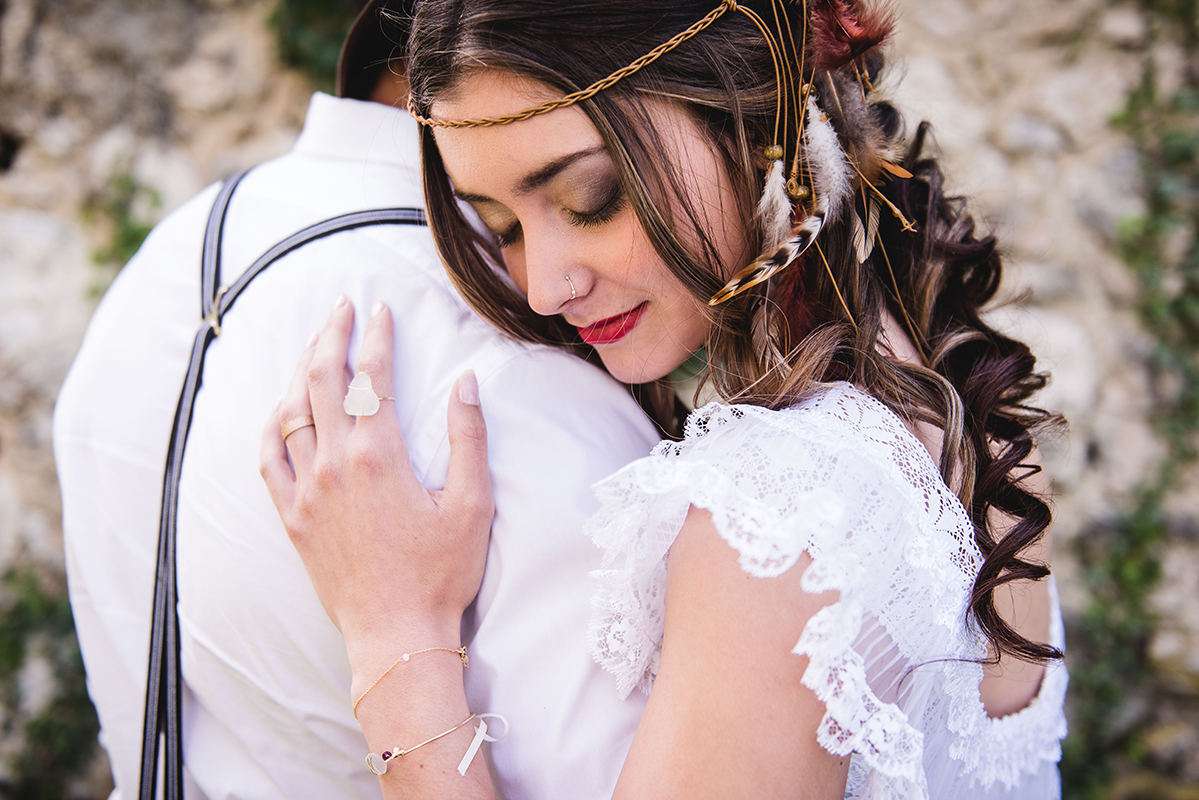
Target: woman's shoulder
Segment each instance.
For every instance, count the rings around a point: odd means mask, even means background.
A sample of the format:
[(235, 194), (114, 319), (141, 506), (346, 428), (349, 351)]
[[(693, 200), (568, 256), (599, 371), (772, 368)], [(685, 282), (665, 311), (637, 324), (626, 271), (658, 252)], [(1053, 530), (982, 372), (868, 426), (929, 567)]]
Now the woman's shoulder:
[[(758, 577), (775, 577), (803, 563), (802, 590), (813, 595), (834, 591), (837, 601), (811, 616), (792, 652), (810, 659), (802, 680), (828, 708), (817, 739), (830, 753), (854, 753), (877, 780), (893, 781), (902, 796), (922, 797), (924, 736), (932, 736), (950, 752), (944, 766), (978, 778), (984, 785), (1013, 785), (1052, 761), (1060, 734), (1064, 670), (1046, 680), (1043, 702), (1011, 718), (989, 722), (977, 692), (987, 643), (967, 618), (969, 598), (982, 558), (974, 539), (970, 518), (920, 441), (885, 404), (847, 383), (820, 387), (790, 408), (779, 410), (713, 403), (693, 413), (681, 442), (669, 442), (597, 486), (603, 508), (588, 524), (596, 542), (606, 551), (592, 620), (591, 645), (595, 659), (615, 676), (622, 693), (637, 686), (648, 692), (657, 673), (666, 613), (664, 606), (668, 553), (692, 506), (707, 510), (719, 535), (736, 551), (741, 569)], [(912, 698), (934, 696), (944, 705), (930, 717)], [(1004, 743), (1026, 737), (1026, 755), (1007, 757)], [(912, 667), (912, 679), (896, 690), (888, 681), (907, 674)], [(875, 668), (893, 662), (896, 674)]]
[[(691, 506), (709, 511), (718, 533), (737, 551), (741, 568), (757, 577), (774, 577), (791, 569), (805, 552), (815, 560), (804, 576), (805, 588), (815, 593), (831, 589), (854, 596), (854, 609), (881, 614), (893, 598), (869, 588), (884, 573), (899, 585), (919, 583), (901, 597), (935, 594), (947, 618), (963, 619), (970, 586), (981, 560), (965, 510), (945, 485), (924, 446), (884, 404), (846, 383), (822, 386), (789, 409), (773, 410), (753, 406), (710, 404), (692, 414), (682, 441), (661, 443), (651, 456), (634, 462), (595, 487), (602, 509), (588, 522), (588, 531), (605, 553), (600, 604), (613, 612), (596, 624), (612, 634), (614, 619), (632, 625), (629, 639), (641, 643), (640, 655), (654, 657), (662, 618), (656, 587), (664, 580), (666, 555)], [(644, 672), (635, 681), (649, 686)]]

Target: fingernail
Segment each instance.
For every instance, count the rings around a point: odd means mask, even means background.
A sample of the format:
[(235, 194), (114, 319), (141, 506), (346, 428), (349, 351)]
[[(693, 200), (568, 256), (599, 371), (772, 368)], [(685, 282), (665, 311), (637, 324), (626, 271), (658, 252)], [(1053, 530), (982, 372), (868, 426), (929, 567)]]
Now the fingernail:
[(344, 294), (340, 294), (336, 299), (333, 305), (333, 310), (337, 310), (343, 308), (346, 304), (348, 302), (348, 298)]
[(478, 384), (476, 376), (473, 370), (468, 370), (459, 378), (459, 398), (462, 403), (475, 406), (480, 405)]
[(310, 335), (306, 343), (306, 347), (310, 347), (314, 346), (317, 342), (319, 338), (319, 331), (314, 330)]
[(282, 397), (277, 399), (277, 400), (272, 409), (272, 414), (277, 413), (281, 407), (282, 401)]
[(371, 314), (372, 316), (376, 316), (384, 310), (386, 306), (383, 301), (379, 301), (373, 306)]

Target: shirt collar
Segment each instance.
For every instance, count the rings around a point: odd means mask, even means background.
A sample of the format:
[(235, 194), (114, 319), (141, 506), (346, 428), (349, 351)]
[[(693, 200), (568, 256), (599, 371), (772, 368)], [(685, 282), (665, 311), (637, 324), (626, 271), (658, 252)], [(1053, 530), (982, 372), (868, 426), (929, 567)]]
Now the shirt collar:
[(419, 145), (417, 124), (405, 110), (373, 102), (333, 97), (319, 92), (311, 98), (303, 130), (296, 143), (294, 152), (312, 156), (384, 163), (419, 171)]

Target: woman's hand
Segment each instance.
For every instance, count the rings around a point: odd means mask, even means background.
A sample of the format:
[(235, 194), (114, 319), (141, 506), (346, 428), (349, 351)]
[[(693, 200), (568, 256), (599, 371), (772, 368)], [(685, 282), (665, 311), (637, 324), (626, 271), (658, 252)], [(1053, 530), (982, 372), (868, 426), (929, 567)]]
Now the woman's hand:
[[(445, 490), (429, 492), (414, 475), (394, 410), (385, 399), (376, 415), (352, 417), (345, 410), (347, 349), (354, 318), (353, 306), (341, 296), (319, 337), (315, 335), (304, 351), (286, 395), (263, 431), (261, 474), (326, 612), (345, 636), (356, 683), (382, 670), (401, 651), (432, 646), (458, 647), (461, 614), (478, 593), (494, 509), (487, 466), (486, 429), (479, 405), (477, 381), (471, 371), (460, 377), (449, 400), (448, 423), (451, 457)], [(371, 313), (355, 372), (368, 374), (379, 398), (393, 396), (393, 325), (390, 311), (381, 303)], [(294, 430), (284, 441), (280, 426), (311, 415), (316, 424)]]

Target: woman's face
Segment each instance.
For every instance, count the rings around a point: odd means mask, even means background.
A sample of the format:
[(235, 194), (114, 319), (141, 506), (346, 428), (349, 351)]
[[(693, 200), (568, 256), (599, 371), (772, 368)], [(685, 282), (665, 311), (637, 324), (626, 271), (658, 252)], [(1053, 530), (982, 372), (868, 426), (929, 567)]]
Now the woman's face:
[[(666, 375), (703, 344), (709, 325), (700, 302), (687, 291), (654, 251), (621, 187), (615, 167), (597, 130), (579, 108), (568, 107), (512, 124), (487, 128), (435, 128), (435, 140), (457, 196), (471, 205), (498, 239), (507, 269), (535, 312), (544, 315), (561, 314), (600, 355), (609, 372), (620, 381), (640, 384)], [(657, 131), (667, 145), (663, 163), (680, 165), (684, 187), (707, 232), (717, 246), (725, 269), (745, 258), (746, 245), (727, 180), (711, 146), (684, 113), (665, 102), (655, 109)], [(449, 99), (433, 103), (433, 116), (450, 119), (487, 117), (516, 112), (561, 95), (543, 84), (496, 71), (480, 71), (466, 78)]]

